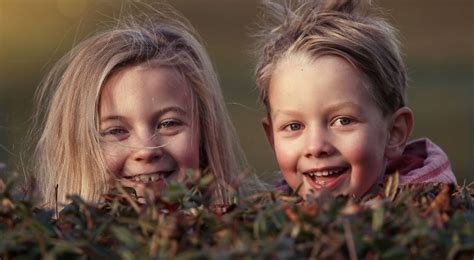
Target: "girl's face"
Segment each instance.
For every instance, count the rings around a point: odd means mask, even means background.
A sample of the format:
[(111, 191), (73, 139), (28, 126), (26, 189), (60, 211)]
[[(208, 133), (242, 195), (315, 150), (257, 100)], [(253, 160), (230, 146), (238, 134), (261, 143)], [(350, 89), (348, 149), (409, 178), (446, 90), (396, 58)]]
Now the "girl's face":
[(280, 168), (285, 179), (292, 189), (297, 189), (301, 183), (299, 194), (304, 197), (309, 193), (318, 191), (324, 188), (334, 193), (361, 196), (368, 192), (382, 175), (385, 167), (384, 153), (388, 138), (389, 125), (365, 86), (366, 80), (345, 60), (336, 56), (323, 56), (313, 61), (301, 56), (291, 56), (278, 65), (271, 78), (269, 90), (270, 110), (270, 118), (264, 119), (263, 123), (267, 136), (272, 144)]
[(193, 111), (193, 100), (189, 85), (175, 70), (164, 67), (150, 67), (142, 65), (137, 65), (119, 70), (111, 75), (105, 83), (101, 94), (99, 115), (100, 119), (100, 131), (102, 139), (102, 147), (108, 170), (114, 178), (119, 178), (123, 185), (135, 188), (138, 195), (142, 196), (144, 187), (149, 186), (159, 189), (169, 180), (183, 180), (186, 169), (199, 170), (199, 136), (198, 123)]

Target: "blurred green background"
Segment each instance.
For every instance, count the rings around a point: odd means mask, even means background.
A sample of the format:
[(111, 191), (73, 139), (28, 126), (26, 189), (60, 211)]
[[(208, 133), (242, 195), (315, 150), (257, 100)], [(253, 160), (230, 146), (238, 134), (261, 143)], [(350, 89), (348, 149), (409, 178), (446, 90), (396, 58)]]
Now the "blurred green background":
[[(415, 114), (415, 128), (412, 138), (424, 136), (431, 138), (448, 153), (459, 183), (465, 180), (474, 181), (474, 70), (474, 1), (470, 0), (403, 0), (393, 1), (385, 0), (379, 2), (386, 12), (387, 18), (399, 29), (405, 58), (410, 76), (409, 103)], [(32, 109), (33, 93), (39, 82), (54, 62), (77, 43), (113, 21), (119, 16), (124, 1), (114, 0), (0, 0), (0, 162), (7, 162), (10, 169), (21, 170), (20, 154)], [(241, 0), (176, 0), (169, 2), (187, 17), (200, 33), (214, 63), (223, 87), (225, 97), (243, 146), (252, 165), (263, 178), (271, 181), (277, 168), (272, 151), (266, 141), (260, 126), (260, 119), (265, 112), (257, 100), (257, 94), (253, 74), (254, 61), (251, 54), (253, 41), (250, 36), (256, 27), (259, 1)]]

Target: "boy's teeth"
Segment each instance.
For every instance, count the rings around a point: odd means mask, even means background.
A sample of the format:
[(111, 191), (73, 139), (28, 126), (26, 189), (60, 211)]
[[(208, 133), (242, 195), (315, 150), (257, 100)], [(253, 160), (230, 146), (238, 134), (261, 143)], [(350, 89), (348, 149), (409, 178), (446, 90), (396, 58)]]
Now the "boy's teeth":
[(335, 170), (328, 170), (312, 172), (309, 172), (308, 175), (313, 178), (316, 177), (329, 176), (335, 174), (341, 173), (344, 170), (342, 169), (339, 169)]

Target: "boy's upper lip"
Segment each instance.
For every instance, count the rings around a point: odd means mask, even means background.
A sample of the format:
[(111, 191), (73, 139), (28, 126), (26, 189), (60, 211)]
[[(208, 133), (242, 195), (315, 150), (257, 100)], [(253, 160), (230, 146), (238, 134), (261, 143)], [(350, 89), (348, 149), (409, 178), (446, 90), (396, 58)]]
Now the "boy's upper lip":
[(314, 173), (315, 172), (332, 171), (336, 170), (349, 168), (349, 166), (347, 165), (339, 165), (337, 166), (323, 166), (310, 168), (306, 170), (302, 171), (302, 174)]

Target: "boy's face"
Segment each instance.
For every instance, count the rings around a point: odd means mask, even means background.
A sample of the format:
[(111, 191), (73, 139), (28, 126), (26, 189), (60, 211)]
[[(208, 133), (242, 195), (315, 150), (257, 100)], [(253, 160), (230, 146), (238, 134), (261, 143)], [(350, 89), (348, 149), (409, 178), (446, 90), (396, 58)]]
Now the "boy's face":
[(197, 121), (193, 114), (193, 100), (187, 82), (172, 69), (161, 67), (149, 67), (140, 65), (125, 68), (114, 73), (106, 82), (103, 88), (100, 100), (100, 129), (102, 140), (102, 148), (109, 172), (127, 186), (135, 188), (138, 195), (143, 195), (143, 190), (147, 185), (159, 189), (169, 180), (183, 180), (186, 169), (199, 170), (199, 131)]
[(273, 74), (269, 87), (270, 117), (263, 122), (267, 136), (273, 147), (282, 175), (294, 191), (301, 184), (299, 194), (303, 197), (324, 188), (334, 193), (362, 196), (377, 182), (384, 172), (385, 164), (385, 148), (388, 141), (389, 124), (366, 88), (367, 82), (355, 68), (345, 60), (336, 56), (324, 56), (312, 61), (304, 56), (293, 56), (280, 62)]

